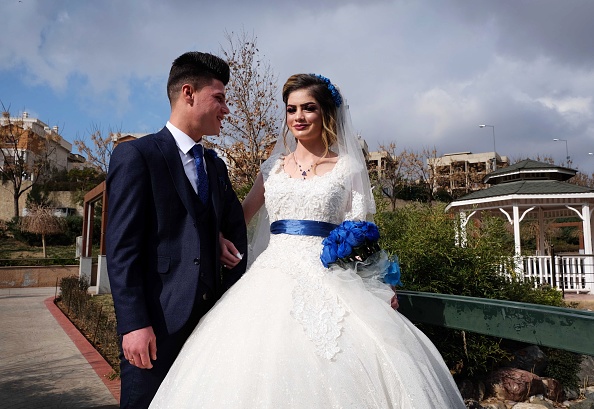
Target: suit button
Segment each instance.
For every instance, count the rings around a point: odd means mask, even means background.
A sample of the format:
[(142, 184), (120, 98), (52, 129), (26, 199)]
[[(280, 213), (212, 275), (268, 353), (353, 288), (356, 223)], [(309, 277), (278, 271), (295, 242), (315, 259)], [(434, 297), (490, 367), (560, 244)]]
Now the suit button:
[(200, 265), (200, 258), (196, 258), (193, 260), (195, 265)]
[(208, 300), (209, 296), (208, 297), (208, 293), (204, 293), (203, 296), (203, 300), (206, 300), (204, 301)]

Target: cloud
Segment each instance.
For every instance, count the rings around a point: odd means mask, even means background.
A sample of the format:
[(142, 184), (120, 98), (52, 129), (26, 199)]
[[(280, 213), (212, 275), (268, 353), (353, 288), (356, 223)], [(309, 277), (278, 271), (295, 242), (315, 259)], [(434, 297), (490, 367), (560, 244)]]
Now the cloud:
[[(381, 0), (371, 1), (305, 0), (297, 4), (270, 0), (198, 2), (187, 0), (159, 1), (155, 0), (83, 2), (60, 0), (49, 2), (22, 1), (0, 3), (0, 14), (12, 16), (2, 24), (7, 35), (0, 37), (0, 73), (21, 82), (23, 89), (46, 89), (66, 104), (68, 100), (77, 108), (77, 118), (65, 119), (72, 122), (82, 120), (121, 125), (128, 131), (149, 130), (162, 126), (168, 109), (163, 88), (171, 61), (185, 51), (193, 49), (218, 53), (225, 41), (224, 32), (244, 30), (256, 34), (262, 57), (269, 61), (281, 83), (295, 72), (316, 72), (328, 76), (341, 88), (349, 103), (355, 128), (365, 136), (371, 149), (394, 140), (401, 148), (418, 149), (435, 146), (441, 153), (457, 151), (491, 151), (493, 136), (478, 123), (495, 124), (497, 150), (510, 157), (515, 152), (535, 152), (563, 157), (553, 138), (567, 139), (574, 155), (594, 150), (592, 144), (594, 77), (593, 26), (594, 3), (578, 0), (554, 0), (501, 2), (456, 0), (433, 1)], [(73, 111), (72, 106), (63, 108), (64, 114)], [(582, 166), (592, 166), (584, 157)], [(3, 100), (19, 97), (0, 95)], [(36, 106), (35, 111), (42, 112), (44, 107)]]

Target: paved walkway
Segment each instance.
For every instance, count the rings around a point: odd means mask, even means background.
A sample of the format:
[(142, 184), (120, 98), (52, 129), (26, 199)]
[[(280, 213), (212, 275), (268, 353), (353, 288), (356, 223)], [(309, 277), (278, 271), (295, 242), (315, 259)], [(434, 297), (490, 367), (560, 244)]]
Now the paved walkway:
[(82, 408), (113, 409), (117, 408), (117, 382), (111, 382), (96, 372), (108, 374), (110, 369), (105, 367), (106, 363), (72, 325), (57, 309), (52, 302), (55, 292), (54, 288), (9, 288), (0, 290), (0, 407), (7, 409), (31, 409), (35, 408), (76, 409)]

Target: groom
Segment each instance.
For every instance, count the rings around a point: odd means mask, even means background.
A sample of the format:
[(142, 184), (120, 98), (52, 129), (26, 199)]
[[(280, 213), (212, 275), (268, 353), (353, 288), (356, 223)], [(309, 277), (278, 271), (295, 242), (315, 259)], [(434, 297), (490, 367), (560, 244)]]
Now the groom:
[[(245, 270), (247, 243), (245, 222), (241, 206), (231, 186), (224, 162), (211, 150), (204, 150), (201, 144), (203, 135), (218, 135), (224, 116), (229, 113), (225, 98), (225, 86), (229, 80), (229, 67), (224, 61), (213, 55), (197, 52), (187, 52), (174, 61), (168, 78), (167, 91), (171, 107), (170, 119), (161, 131), (117, 146), (111, 157), (107, 181), (107, 191), (109, 203), (106, 236), (108, 269), (121, 345), (121, 408), (147, 408), (182, 346), (200, 319), (230, 286), (238, 280)], [(229, 239), (219, 243), (219, 234)], [(220, 257), (226, 264), (221, 268)]]

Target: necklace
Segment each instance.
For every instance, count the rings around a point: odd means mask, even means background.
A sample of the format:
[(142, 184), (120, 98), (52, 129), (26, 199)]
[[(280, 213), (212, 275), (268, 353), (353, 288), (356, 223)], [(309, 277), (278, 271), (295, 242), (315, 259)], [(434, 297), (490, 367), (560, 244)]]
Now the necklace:
[(304, 170), (301, 165), (298, 162), (296, 159), (295, 154), (293, 154), (293, 159), (299, 170), (299, 172), (303, 179), (304, 180), (306, 179), (308, 175), (311, 171), (314, 165), (315, 164), (310, 164), (308, 168)]

